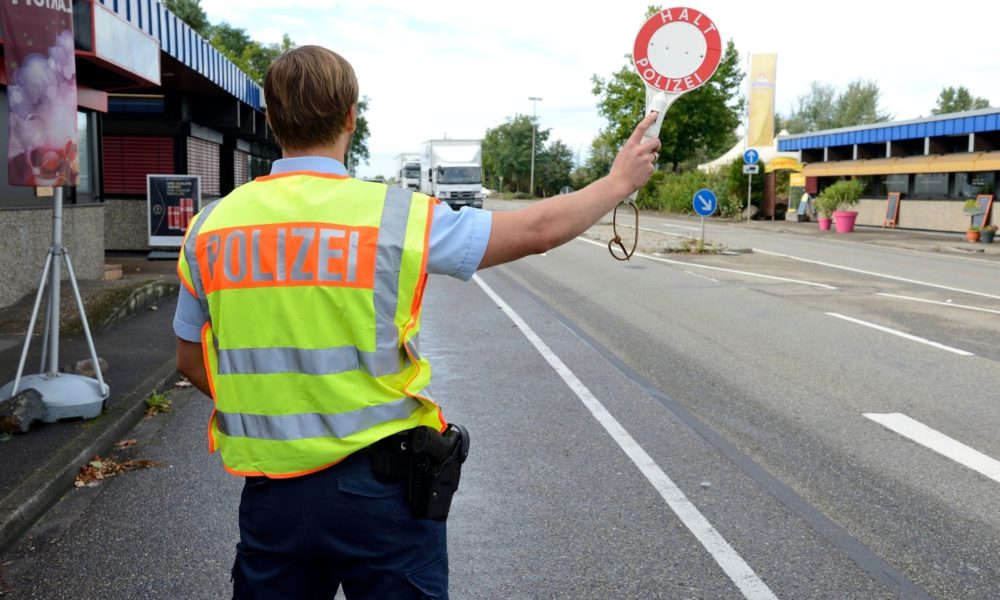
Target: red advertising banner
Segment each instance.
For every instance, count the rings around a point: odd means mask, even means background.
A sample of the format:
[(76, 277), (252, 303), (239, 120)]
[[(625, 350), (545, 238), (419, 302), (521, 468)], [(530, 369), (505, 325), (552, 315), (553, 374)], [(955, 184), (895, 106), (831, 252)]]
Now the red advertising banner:
[(79, 173), (77, 138), (77, 97), (72, 9), (70, 0), (0, 0), (4, 38), (4, 59), (8, 76), (7, 96), (9, 107), (8, 176), (10, 185), (29, 186), (72, 186), (77, 184)]

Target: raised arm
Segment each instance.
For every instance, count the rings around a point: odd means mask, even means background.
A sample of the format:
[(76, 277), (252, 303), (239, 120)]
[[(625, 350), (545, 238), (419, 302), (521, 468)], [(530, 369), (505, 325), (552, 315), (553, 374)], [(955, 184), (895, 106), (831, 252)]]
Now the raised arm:
[(526, 208), (515, 211), (494, 213), (489, 241), (479, 268), (481, 269), (513, 261), (528, 255), (542, 253), (568, 242), (588, 229), (629, 194), (642, 186), (654, 172), (660, 143), (656, 138), (641, 142), (643, 132), (655, 122), (656, 114), (651, 112), (636, 128), (628, 141), (615, 158), (610, 174), (579, 191), (546, 199)]

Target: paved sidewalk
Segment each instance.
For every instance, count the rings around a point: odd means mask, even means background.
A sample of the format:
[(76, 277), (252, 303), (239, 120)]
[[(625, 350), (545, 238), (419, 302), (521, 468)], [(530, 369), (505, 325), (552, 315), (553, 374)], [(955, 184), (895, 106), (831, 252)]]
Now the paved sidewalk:
[[(7, 547), (69, 488), (78, 470), (92, 455), (104, 452), (129, 431), (143, 414), (145, 400), (150, 393), (172, 383), (176, 376), (174, 367), (175, 341), (171, 325), (178, 283), (173, 261), (148, 261), (143, 253), (106, 256), (106, 263), (121, 264), (125, 278), (117, 281), (84, 281), (80, 286), (91, 325), (97, 354), (110, 364), (105, 379), (111, 390), (107, 409), (99, 418), (87, 421), (73, 420), (50, 424), (36, 422), (28, 434), (0, 437), (0, 549)], [(15, 377), (34, 297), (33, 295), (0, 312), (0, 382), (6, 383)], [(89, 357), (85, 340), (73, 322), (76, 312), (71, 290), (65, 284), (62, 296), (64, 324), (60, 345), (60, 365), (66, 365)], [(37, 325), (24, 374), (38, 373), (42, 327)]]

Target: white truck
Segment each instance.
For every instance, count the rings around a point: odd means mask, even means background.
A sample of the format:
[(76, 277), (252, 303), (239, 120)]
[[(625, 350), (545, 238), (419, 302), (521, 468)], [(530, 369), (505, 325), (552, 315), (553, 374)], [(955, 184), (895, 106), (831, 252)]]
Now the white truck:
[(420, 176), (420, 153), (403, 153), (396, 156), (398, 165), (397, 172), (397, 180), (400, 187), (406, 189), (419, 190)]
[(466, 205), (481, 208), (483, 204), (482, 181), (481, 140), (437, 139), (424, 142), (420, 162), (420, 191), (444, 201), (455, 210)]

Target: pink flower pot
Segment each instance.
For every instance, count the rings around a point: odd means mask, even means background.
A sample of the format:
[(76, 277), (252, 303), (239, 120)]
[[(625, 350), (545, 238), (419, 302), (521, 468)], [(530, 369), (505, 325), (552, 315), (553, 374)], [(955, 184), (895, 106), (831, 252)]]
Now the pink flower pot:
[(831, 218), (818, 217), (819, 229), (822, 231), (829, 231), (831, 227)]
[(853, 231), (855, 223), (858, 213), (854, 211), (835, 211), (834, 214), (835, 227), (837, 233), (849, 233)]

